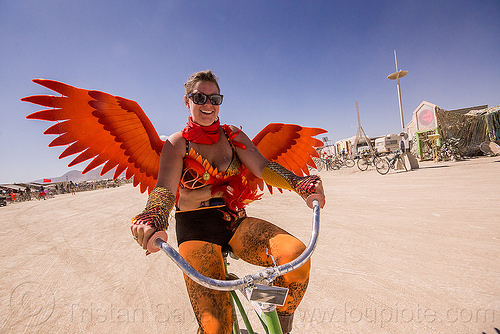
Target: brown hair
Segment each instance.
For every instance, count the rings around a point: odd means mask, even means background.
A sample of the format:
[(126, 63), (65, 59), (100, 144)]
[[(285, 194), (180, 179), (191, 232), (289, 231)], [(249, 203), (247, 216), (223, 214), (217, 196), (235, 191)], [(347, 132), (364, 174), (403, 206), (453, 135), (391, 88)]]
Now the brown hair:
[(187, 95), (193, 92), (194, 88), (194, 87), (198, 82), (203, 81), (211, 82), (215, 84), (220, 94), (220, 88), (218, 84), (218, 79), (216, 75), (210, 70), (205, 70), (207, 71), (200, 71), (195, 73), (190, 76), (188, 80), (184, 83), (185, 90)]

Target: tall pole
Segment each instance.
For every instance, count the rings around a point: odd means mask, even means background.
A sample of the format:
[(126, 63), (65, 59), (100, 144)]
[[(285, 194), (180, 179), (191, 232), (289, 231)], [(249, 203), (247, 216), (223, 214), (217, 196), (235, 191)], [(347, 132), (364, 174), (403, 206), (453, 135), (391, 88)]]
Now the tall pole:
[[(400, 83), (400, 79), (408, 74), (408, 71), (399, 70), (397, 60), (396, 50), (394, 50), (395, 64), (396, 68), (396, 72), (390, 74), (387, 78), (391, 80), (397, 80), (397, 85), (399, 105), (401, 122), (402, 132), (403, 138), (400, 140), (408, 140), (408, 129), (405, 128), (404, 118), (403, 113), (401, 92)], [(408, 160), (408, 164), (407, 168), (412, 169), (419, 168), (418, 163), (414, 156), (411, 153), (409, 149), (409, 145), (405, 145), (405, 151), (404, 158)]]
[[(400, 112), (401, 122), (402, 129), (404, 129), (405, 126), (404, 119), (402, 104), (401, 90), (400, 85), (400, 77), (398, 74), (397, 82), (398, 96)], [(394, 51), (396, 71), (397, 72), (399, 72), (398, 68), (396, 50), (394, 50)]]
[(397, 81), (397, 85), (398, 95), (400, 114), (402, 130), (404, 130), (405, 126), (403, 111), (402, 105), (402, 101), (400, 83), (400, 78), (404, 77), (408, 72), (409, 71), (403, 71), (398, 69), (397, 59), (396, 50), (394, 50), (395, 61), (396, 71), (388, 76), (388, 79), (392, 80), (396, 79)]

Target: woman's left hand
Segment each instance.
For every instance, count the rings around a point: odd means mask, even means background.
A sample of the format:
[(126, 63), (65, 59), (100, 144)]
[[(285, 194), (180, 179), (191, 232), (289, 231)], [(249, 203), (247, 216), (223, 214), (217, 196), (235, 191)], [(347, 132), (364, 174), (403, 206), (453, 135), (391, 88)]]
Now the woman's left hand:
[[(321, 208), (323, 208), (325, 204), (325, 198), (324, 191), (321, 180), (317, 180), (314, 184), (314, 190), (313, 194), (316, 195), (320, 195), (322, 199), (321, 204)], [(303, 196), (304, 199), (307, 203), (307, 197), (309, 196)]]

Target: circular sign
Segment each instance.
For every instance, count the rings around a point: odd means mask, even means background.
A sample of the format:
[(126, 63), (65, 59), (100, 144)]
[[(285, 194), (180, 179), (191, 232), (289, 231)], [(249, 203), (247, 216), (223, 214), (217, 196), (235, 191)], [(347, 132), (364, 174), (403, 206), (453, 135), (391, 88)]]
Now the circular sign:
[(419, 114), (419, 122), (420, 124), (425, 126), (429, 125), (433, 122), (434, 118), (434, 115), (432, 111), (428, 109), (424, 109), (426, 110), (422, 110)]

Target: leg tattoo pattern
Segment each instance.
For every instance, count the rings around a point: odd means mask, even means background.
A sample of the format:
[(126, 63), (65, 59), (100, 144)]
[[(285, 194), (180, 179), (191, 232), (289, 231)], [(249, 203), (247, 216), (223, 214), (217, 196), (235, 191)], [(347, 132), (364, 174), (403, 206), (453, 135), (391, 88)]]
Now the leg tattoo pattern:
[[(213, 290), (203, 287), (184, 275), (186, 286), (195, 315), (199, 325), (198, 333), (230, 333), (232, 328), (231, 326), (232, 314), (229, 296), (227, 292)], [(217, 279), (225, 279), (225, 276), (220, 246), (202, 241), (189, 241), (183, 243), (179, 246), (179, 250), (182, 256), (197, 270), (206, 276)]]
[[(273, 266), (272, 258), (266, 254), (267, 250), (273, 257), (278, 265), (289, 262), (299, 256), (306, 247), (302, 242), (279, 227), (268, 222), (254, 218), (246, 218), (241, 222), (229, 244), (232, 248), (234, 253), (242, 259), (252, 264), (262, 266)], [(284, 315), (293, 313), (298, 306), (304, 295), (309, 281), (309, 275), (310, 263), (308, 262), (302, 267), (278, 278), (274, 281), (275, 285), (287, 288), (290, 290), (284, 306), (278, 308), (278, 314)]]

